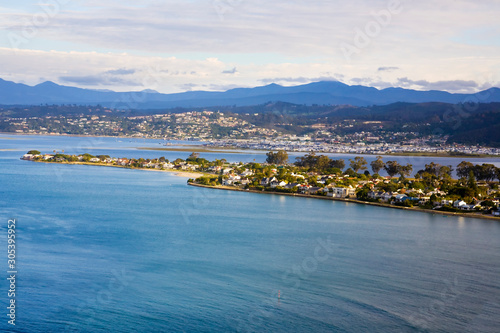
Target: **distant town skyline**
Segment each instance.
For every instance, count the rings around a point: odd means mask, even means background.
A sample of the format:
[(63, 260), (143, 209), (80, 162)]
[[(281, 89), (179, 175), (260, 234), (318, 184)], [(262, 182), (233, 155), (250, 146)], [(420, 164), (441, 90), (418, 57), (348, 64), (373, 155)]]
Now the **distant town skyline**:
[(198, 90), (220, 91), (238, 87), (250, 87), (268, 84), (296, 85), (323, 80), (335, 80), (351, 85), (363, 85), (381, 88), (393, 86), (421, 90), (442, 90), (453, 92), (471, 93), (500, 85), (500, 27), (497, 22), (500, 12), (500, 3), (496, 1), (442, 0), (438, 2), (405, 0), (303, 1), (220, 0), (160, 1), (114, 1), (49, 0), (42, 2), (22, 0), (0, 5), (0, 78), (33, 85), (46, 81), (84, 88), (123, 91), (151, 89), (164, 93)]

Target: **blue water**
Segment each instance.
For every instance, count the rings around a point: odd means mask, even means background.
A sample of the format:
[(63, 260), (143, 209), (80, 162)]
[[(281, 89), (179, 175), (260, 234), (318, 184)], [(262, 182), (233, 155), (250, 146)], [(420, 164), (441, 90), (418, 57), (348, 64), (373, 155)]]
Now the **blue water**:
[[(20, 161), (19, 157), (30, 148), (63, 149), (69, 152), (85, 150), (77, 138), (24, 137), (14, 140), (0, 139), (0, 149), (15, 149), (0, 152), (0, 248), (6, 249), (7, 220), (14, 217), (17, 222), (17, 246), (16, 325), (14, 329), (7, 322), (7, 280), (0, 279), (0, 331), (25, 332), (397, 332), (499, 332), (500, 323), (500, 224), (494, 221), (450, 217), (320, 200), (202, 189), (186, 186), (186, 179), (168, 173), (87, 166), (68, 166)], [(109, 152), (135, 153), (124, 144), (105, 139), (90, 148), (115, 156)], [(6, 278), (7, 256), (5, 251), (1, 266)]]

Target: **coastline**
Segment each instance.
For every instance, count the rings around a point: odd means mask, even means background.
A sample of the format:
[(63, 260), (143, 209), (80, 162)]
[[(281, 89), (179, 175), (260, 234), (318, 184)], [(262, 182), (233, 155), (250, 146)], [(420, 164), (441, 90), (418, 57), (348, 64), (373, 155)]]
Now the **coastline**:
[[(247, 190), (233, 187), (218, 185), (220, 186), (213, 186), (198, 184), (190, 182), (186, 185), (212, 189), (261, 194), (266, 194), (287, 196), (317, 199), (350, 203), (361, 204), (380, 207), (404, 210), (449, 216), (486, 219), (489, 220), (500, 221), (500, 218), (487, 215), (472, 213), (464, 213), (440, 211), (410, 207), (397, 206), (384, 203), (361, 201), (356, 199), (342, 198), (337, 198), (322, 196), (318, 196), (296, 193), (288, 193), (282, 192)], [(214, 175), (200, 172), (170, 169), (164, 169), (164, 170), (148, 168), (137, 168), (125, 166), (86, 162), (58, 162), (36, 161), (31, 161), (37, 163), (73, 165), (83, 165), (121, 168), (135, 170), (165, 172), (174, 173), (175, 176), (179, 177), (196, 179), (205, 175)]]
[(472, 218), (477, 218), (491, 220), (500, 222), (500, 218), (492, 216), (470, 213), (458, 213), (454, 212), (438, 211), (426, 209), (397, 206), (383, 203), (362, 201), (355, 199), (347, 199), (318, 196), (295, 193), (290, 193), (266, 191), (245, 190), (243, 189), (225, 186), (212, 186), (193, 183), (188, 183), (189, 186), (192, 186), (206, 188), (220, 190), (224, 190), (240, 192), (261, 194), (280, 195), (295, 197), (307, 198), (341, 202), (367, 205), (379, 207), (397, 209), (432, 214), (436, 214), (448, 216)]
[[(268, 152), (268, 149), (252, 149), (236, 147), (232, 147), (210, 146), (213, 150), (201, 144), (196, 144), (191, 147), (199, 147), (198, 149), (176, 148), (134, 147), (128, 147), (138, 149), (147, 150), (189, 152), (227, 153), (232, 154), (246, 154), (242, 151)], [(411, 157), (429, 157), (462, 158), (496, 158), (500, 159), (500, 155), (470, 154), (458, 155), (443, 153), (410, 152), (409, 152), (404, 153), (360, 153), (355, 155), (366, 156), (378, 156)], [(128, 136), (112, 136), (100, 135), (102, 136), (89, 135), (49, 133), (45, 134), (33, 133), (0, 132), (0, 134), (8, 135), (27, 136), (59, 136), (83, 138), (108, 138), (135, 139), (158, 140), (165, 140), (162, 138), (148, 138)], [(316, 151), (316, 153), (325, 154), (352, 155), (354, 153), (334, 153), (326, 151)], [(310, 152), (309, 150), (305, 149), (306, 150), (294, 151), (292, 152), (303, 153)], [(179, 145), (183, 147), (188, 145)], [(204, 141), (198, 141), (201, 143)]]
[(121, 168), (133, 170), (146, 171), (164, 172), (173, 173), (176, 177), (191, 178), (196, 179), (205, 175), (204, 173), (195, 171), (191, 171), (181, 170), (181, 171), (173, 169), (168, 169), (160, 170), (162, 169), (144, 168), (138, 168), (116, 165), (102, 164), (98, 163), (86, 162), (73, 162), (69, 163), (61, 162), (34, 161), (33, 161), (29, 162), (41, 163), (52, 164), (75, 165), (83, 165), (103, 167), (108, 167)]

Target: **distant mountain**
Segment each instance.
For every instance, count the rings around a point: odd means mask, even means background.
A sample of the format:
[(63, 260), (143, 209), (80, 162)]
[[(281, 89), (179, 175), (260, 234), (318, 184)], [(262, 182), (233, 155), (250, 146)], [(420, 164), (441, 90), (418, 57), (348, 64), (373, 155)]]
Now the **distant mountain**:
[(486, 103), (493, 102), (500, 102), (500, 88), (492, 88), (477, 94), (453, 94), (442, 91), (419, 91), (400, 88), (390, 88), (379, 90), (373, 87), (357, 86), (351, 86), (335, 81), (325, 81), (290, 87), (286, 87), (274, 84), (252, 88), (237, 88), (222, 92), (193, 91), (173, 94), (162, 94), (152, 90), (144, 90), (140, 92), (116, 92), (104, 90), (95, 90), (64, 86), (48, 81), (35, 86), (20, 84), (0, 79), (0, 104), (7, 105), (71, 104), (85, 104), (94, 105), (98, 104), (109, 107), (124, 109), (158, 109), (180, 107), (203, 107), (232, 105), (243, 106), (262, 104), (270, 101), (309, 105), (349, 105), (358, 106), (385, 105), (398, 102), (417, 103), (433, 102), (456, 103), (471, 101)]

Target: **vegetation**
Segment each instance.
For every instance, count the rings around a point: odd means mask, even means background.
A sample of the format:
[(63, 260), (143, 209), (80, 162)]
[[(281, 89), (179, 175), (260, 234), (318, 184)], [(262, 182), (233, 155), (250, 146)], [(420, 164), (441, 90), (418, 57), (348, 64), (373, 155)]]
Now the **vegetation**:
[[(196, 179), (190, 179), (189, 182), (207, 186), (232, 186), (236, 188), (257, 191), (267, 191), (338, 198), (356, 198), (363, 201), (384, 203), (405, 207), (419, 207), (425, 209), (435, 209), (452, 212), (478, 212), (489, 214), (498, 209), (500, 192), (499, 187), (500, 169), (490, 164), (475, 165), (469, 162), (461, 162), (457, 168), (459, 179), (452, 179), (452, 168), (432, 162), (426, 165), (411, 178), (412, 164), (401, 165), (395, 161), (384, 162), (380, 156), (372, 166), (373, 176), (366, 170), (362, 173), (357, 173), (368, 165), (362, 156), (350, 160), (350, 168), (344, 171), (345, 165), (344, 160), (333, 160), (324, 155), (308, 154), (297, 158), (295, 163), (287, 165), (288, 154), (284, 152), (268, 152), (268, 163), (228, 163), (225, 159), (211, 161), (201, 158), (198, 153), (193, 153), (185, 160), (179, 158), (172, 162), (162, 157), (154, 159), (140, 159), (113, 158), (108, 155), (94, 156), (90, 154), (72, 155), (54, 152), (54, 154), (33, 154), (24, 158), (54, 163), (82, 163), (140, 168), (170, 169), (203, 172), (203, 176)], [(381, 166), (393, 175), (384, 178), (375, 173), (381, 170)]]

